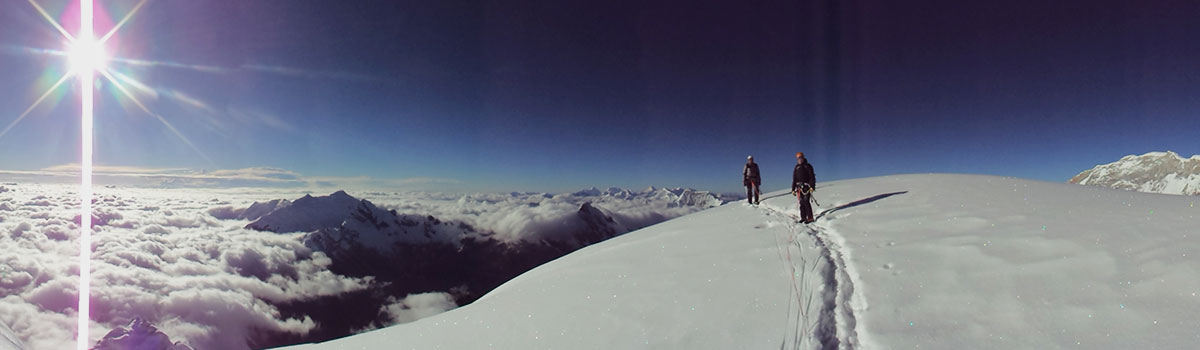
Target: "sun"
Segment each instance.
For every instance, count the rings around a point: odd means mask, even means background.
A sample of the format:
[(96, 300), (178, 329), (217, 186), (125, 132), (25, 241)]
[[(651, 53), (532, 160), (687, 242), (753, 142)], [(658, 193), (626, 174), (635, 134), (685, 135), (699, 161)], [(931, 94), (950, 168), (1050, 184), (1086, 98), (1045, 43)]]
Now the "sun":
[(102, 71), (106, 68), (108, 57), (101, 43), (93, 38), (85, 38), (81, 37), (70, 43), (67, 53), (71, 72), (75, 74)]

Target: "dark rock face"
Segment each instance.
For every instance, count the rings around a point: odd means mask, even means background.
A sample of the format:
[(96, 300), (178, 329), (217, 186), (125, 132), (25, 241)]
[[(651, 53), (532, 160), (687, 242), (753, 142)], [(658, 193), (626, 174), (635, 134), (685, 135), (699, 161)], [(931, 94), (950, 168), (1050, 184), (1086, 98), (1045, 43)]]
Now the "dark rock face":
[(150, 323), (140, 318), (134, 318), (127, 326), (115, 328), (98, 341), (92, 350), (192, 350), (192, 348), (180, 342), (171, 343), (170, 337), (159, 331)]

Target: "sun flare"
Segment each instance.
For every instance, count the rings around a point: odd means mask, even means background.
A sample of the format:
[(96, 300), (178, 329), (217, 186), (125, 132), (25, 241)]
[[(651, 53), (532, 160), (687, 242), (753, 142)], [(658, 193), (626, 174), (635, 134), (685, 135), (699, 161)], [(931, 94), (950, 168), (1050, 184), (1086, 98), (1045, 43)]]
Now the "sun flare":
[(68, 56), (71, 72), (75, 73), (90, 72), (94, 72), (104, 70), (107, 64), (108, 56), (100, 42), (93, 39), (82, 37), (73, 41), (68, 48)]

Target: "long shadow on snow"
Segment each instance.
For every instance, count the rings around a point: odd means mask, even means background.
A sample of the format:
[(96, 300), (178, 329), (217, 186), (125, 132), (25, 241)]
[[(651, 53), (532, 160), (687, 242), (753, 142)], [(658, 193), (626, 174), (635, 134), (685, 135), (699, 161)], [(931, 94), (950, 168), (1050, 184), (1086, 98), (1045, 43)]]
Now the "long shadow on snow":
[(865, 204), (889, 197), (906, 193), (909, 191), (901, 191), (877, 195), (870, 197), (861, 199), (835, 207), (824, 211), (815, 217), (815, 219), (819, 219), (827, 215), (843, 209), (859, 206)]

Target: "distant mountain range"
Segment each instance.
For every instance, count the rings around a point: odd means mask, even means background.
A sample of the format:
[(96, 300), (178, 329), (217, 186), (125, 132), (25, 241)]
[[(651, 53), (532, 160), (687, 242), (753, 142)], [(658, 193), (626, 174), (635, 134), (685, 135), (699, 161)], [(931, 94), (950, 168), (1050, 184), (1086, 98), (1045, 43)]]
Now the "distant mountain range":
[(1173, 151), (1152, 152), (1141, 155), (1128, 155), (1115, 162), (1100, 165), (1080, 173), (1068, 181), (1071, 183), (1153, 193), (1188, 195), (1200, 195), (1200, 155), (1184, 158)]
[(707, 191), (700, 191), (688, 188), (658, 188), (651, 186), (639, 192), (627, 189), (612, 187), (602, 190), (595, 187), (572, 193), (575, 197), (594, 197), (598, 196), (629, 200), (642, 200), (659, 201), (668, 203), (668, 207), (680, 207), (689, 206), (710, 207), (717, 206), (730, 199)]

